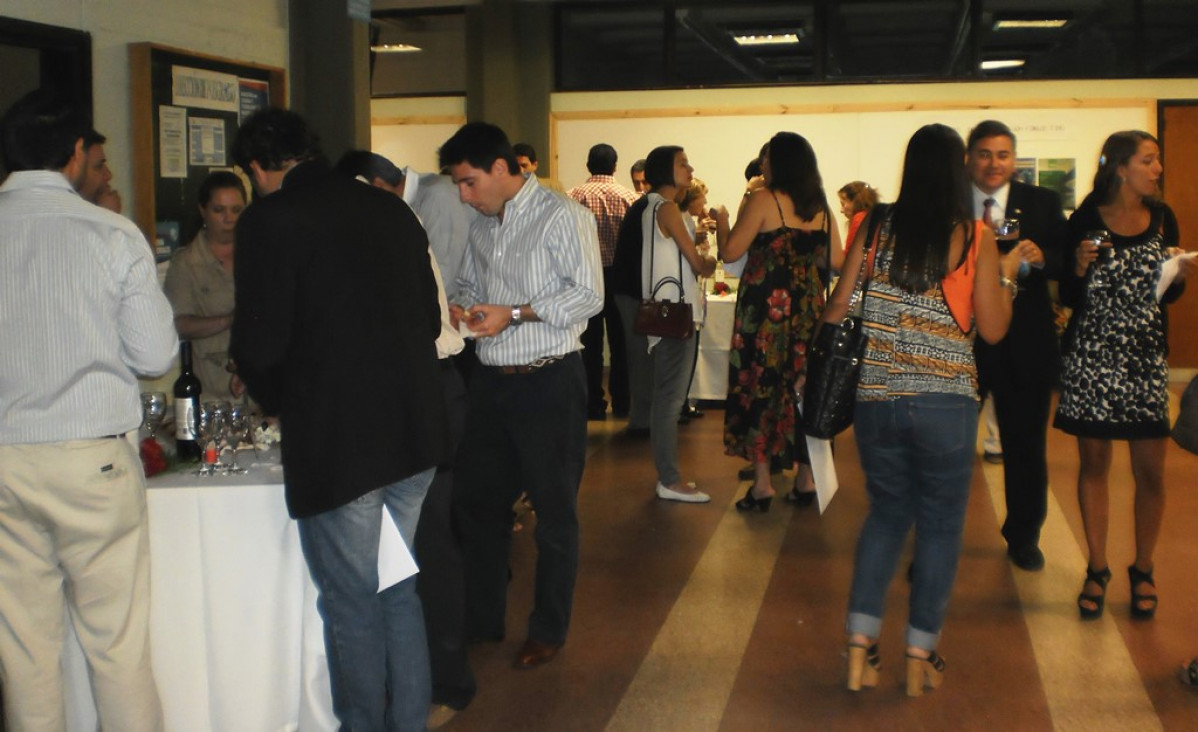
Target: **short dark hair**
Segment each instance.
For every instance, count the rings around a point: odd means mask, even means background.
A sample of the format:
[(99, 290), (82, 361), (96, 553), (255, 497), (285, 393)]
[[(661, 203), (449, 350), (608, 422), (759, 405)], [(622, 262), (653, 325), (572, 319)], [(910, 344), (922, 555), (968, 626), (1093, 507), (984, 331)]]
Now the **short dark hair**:
[(754, 178), (762, 175), (762, 171), (760, 158), (753, 158), (746, 166), (744, 173), (744, 175), (746, 182)]
[[(515, 158), (517, 154), (502, 129), (495, 125), (483, 122), (472, 122), (463, 126), (442, 145), (438, 152), (439, 164), (442, 169), (465, 162), (477, 169), (487, 171), (491, 169), (496, 160), (503, 160), (507, 165), (509, 174), (516, 175), (520, 170)], [(534, 162), (536, 157), (530, 157)]]
[(233, 144), (232, 155), (234, 162), (244, 170), (249, 171), (251, 161), (256, 161), (263, 170), (280, 171), (288, 161), (301, 161), (321, 156), (318, 138), (299, 114), (288, 110), (273, 107), (256, 112), (240, 126)]
[(83, 146), (85, 150), (88, 150), (95, 145), (99, 144), (101, 145), (107, 143), (107, 138), (105, 136), (94, 129), (89, 129), (87, 133), (83, 136)]
[(674, 184), (674, 162), (676, 154), (685, 150), (681, 147), (673, 145), (655, 147), (646, 158), (645, 178), (651, 189), (655, 190), (660, 187)]
[(639, 159), (631, 165), (630, 169), (630, 173), (643, 173), (645, 169), (646, 165), (646, 159)]
[(334, 167), (336, 171), (350, 177), (360, 176), (373, 183), (374, 178), (378, 178), (392, 186), (398, 186), (402, 184), (404, 179), (404, 172), (388, 159), (381, 155), (367, 150), (352, 150), (345, 153)]
[(530, 144), (523, 142), (517, 142), (512, 147), (514, 156), (519, 157), (527, 157), (530, 162), (534, 163), (538, 162), (537, 154), (535, 148)]
[(248, 201), (248, 195), (242, 178), (228, 170), (211, 172), (202, 182), (198, 190), (197, 197), (198, 202), (201, 207), (206, 207), (210, 201), (214, 191), (218, 189), (235, 189), (241, 194), (243, 201)]
[(616, 150), (611, 145), (604, 143), (600, 143), (591, 147), (588, 156), (586, 166), (591, 175), (612, 175), (615, 171), (618, 158)]
[(74, 154), (76, 144), (92, 130), (89, 120), (74, 104), (46, 89), (39, 89), (22, 97), (13, 104), (0, 120), (0, 146), (2, 150), (4, 167), (11, 172), (31, 170), (60, 170), (66, 167)]
[(976, 143), (981, 140), (991, 137), (1000, 136), (1005, 136), (1011, 139), (1013, 148), (1016, 143), (1016, 136), (1006, 124), (996, 120), (984, 120), (977, 125), (970, 131), (966, 147), (967, 151), (971, 151)]

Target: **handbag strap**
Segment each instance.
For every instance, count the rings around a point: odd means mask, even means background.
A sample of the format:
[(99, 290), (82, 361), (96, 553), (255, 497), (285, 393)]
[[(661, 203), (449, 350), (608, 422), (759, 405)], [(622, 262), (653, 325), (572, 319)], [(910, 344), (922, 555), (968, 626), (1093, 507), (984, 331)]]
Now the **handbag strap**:
[[(868, 291), (868, 281), (872, 273), (871, 258), (877, 238), (889, 238), (890, 226), (890, 206), (877, 205), (871, 212), (859, 274), (849, 304), (848, 311), (852, 313)], [(879, 237), (878, 230), (884, 219), (884, 224)]]
[(657, 291), (663, 286), (669, 284), (676, 284), (678, 290), (679, 302), (685, 302), (685, 296), (681, 279), (683, 258), (680, 250), (678, 251), (679, 265), (679, 274), (678, 278), (667, 277), (659, 282), (654, 283), (653, 272), (653, 267), (655, 260), (655, 245), (659, 226), (656, 218), (659, 209), (665, 201), (663, 200), (655, 204), (652, 214), (650, 231), (651, 235), (650, 258), (650, 299), (656, 299)]

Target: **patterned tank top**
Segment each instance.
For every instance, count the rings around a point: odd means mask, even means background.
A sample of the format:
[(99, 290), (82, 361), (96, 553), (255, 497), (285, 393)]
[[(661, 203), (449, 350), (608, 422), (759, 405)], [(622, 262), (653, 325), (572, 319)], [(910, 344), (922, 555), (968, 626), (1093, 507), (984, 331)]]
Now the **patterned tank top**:
[(857, 391), (857, 401), (882, 401), (923, 394), (948, 394), (966, 396), (977, 399), (978, 382), (973, 353), (974, 328), (964, 333), (954, 320), (939, 284), (921, 293), (906, 292), (890, 282), (889, 271), (894, 253), (889, 241), (880, 241), (873, 274), (864, 300), (863, 323), (867, 340)]

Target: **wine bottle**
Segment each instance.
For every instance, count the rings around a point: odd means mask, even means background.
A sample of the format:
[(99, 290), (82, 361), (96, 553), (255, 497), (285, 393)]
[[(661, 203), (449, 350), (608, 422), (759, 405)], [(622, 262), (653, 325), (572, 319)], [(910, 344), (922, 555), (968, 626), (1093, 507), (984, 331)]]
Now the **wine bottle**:
[(192, 355), (190, 342), (184, 341), (180, 344), (181, 368), (180, 373), (173, 386), (173, 391), (175, 410), (175, 429), (177, 453), (179, 459), (189, 461), (198, 460), (202, 454), (197, 438), (200, 397), (202, 390), (201, 383), (192, 370)]

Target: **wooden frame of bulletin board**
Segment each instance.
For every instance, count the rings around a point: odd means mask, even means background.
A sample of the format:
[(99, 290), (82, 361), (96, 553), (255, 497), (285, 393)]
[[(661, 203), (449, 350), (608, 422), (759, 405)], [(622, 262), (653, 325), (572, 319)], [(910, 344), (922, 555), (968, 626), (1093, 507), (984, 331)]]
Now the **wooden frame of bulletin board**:
[(187, 244), (198, 229), (197, 192), (202, 180), (213, 170), (232, 169), (231, 146), (241, 119), (266, 106), (285, 106), (286, 94), (284, 69), (232, 60), (149, 43), (130, 44), (133, 185), (135, 193), (134, 221), (154, 245), (157, 260), (167, 260), (177, 247)]

